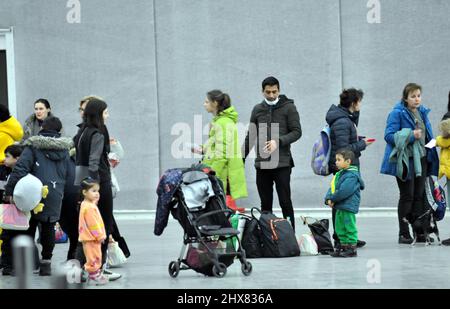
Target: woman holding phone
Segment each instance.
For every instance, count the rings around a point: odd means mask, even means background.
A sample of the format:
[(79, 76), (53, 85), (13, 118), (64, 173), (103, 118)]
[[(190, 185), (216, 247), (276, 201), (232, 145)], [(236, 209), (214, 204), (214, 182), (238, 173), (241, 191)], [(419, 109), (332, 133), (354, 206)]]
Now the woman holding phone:
[[(355, 160), (351, 163), (359, 168), (360, 166), (359, 158), (366, 147), (372, 144), (374, 140), (371, 141), (358, 136), (357, 130), (362, 100), (364, 95), (363, 91), (353, 88), (345, 89), (340, 95), (340, 104), (337, 106), (333, 104), (327, 113), (326, 117), (326, 121), (330, 128), (331, 134), (331, 151), (329, 165), (330, 171), (335, 175), (338, 171), (335, 162), (335, 156), (337, 151), (341, 149), (349, 149), (355, 154)], [(335, 232), (334, 231), (333, 236), (335, 248), (339, 248), (340, 242)], [(335, 219), (336, 211), (333, 207), (332, 213), (333, 229), (335, 225)], [(360, 248), (366, 244), (364, 241), (358, 240), (357, 246)]]

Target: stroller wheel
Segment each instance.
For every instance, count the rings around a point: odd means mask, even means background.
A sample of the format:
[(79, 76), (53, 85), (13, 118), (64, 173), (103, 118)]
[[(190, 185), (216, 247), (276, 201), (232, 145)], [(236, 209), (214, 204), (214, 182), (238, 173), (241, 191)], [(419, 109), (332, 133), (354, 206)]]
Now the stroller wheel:
[(218, 263), (218, 266), (214, 265), (212, 271), (214, 276), (220, 278), (224, 277), (226, 275), (227, 271), (227, 266), (223, 263)]
[(169, 274), (172, 278), (176, 278), (178, 275), (180, 271), (180, 266), (179, 262), (175, 261), (170, 262), (168, 269), (169, 273)]
[(252, 264), (249, 262), (245, 261), (245, 262), (241, 264), (241, 269), (242, 273), (246, 276), (249, 276), (251, 274), (252, 270)]

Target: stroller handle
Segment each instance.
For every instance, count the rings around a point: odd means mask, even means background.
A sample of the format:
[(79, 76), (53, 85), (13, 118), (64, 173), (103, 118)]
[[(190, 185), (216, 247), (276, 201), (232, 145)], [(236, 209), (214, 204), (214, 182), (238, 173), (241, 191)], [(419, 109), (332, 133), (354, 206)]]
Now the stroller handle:
[(234, 212), (230, 209), (226, 209), (222, 210), (217, 210), (209, 212), (200, 216), (194, 220), (194, 224), (198, 224), (196, 223), (202, 220), (207, 217), (221, 213), (227, 214), (226, 215), (227, 219), (231, 218), (230, 217)]

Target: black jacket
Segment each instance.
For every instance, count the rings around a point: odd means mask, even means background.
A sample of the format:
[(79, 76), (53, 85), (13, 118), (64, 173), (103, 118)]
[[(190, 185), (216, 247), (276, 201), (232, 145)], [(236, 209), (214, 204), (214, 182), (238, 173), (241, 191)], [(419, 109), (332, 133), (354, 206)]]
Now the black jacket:
[(76, 166), (89, 166), (89, 176), (97, 180), (102, 183), (111, 181), (110, 167), (108, 159), (108, 154), (110, 150), (109, 145), (109, 135), (105, 126), (102, 130), (92, 127), (82, 127), (74, 138), (74, 141), (76, 149)]
[[(254, 164), (256, 168), (272, 169), (286, 167), (294, 167), (294, 163), (291, 152), (291, 144), (300, 139), (302, 133), (299, 115), (293, 100), (289, 99), (284, 95), (280, 95), (278, 103), (274, 106), (270, 106), (264, 101), (253, 108), (250, 120), (250, 127), (243, 146), (243, 157), (246, 158), (256, 143), (257, 147), (257, 157)], [(264, 153), (265, 142), (273, 139), (277, 141), (278, 147), (277, 151), (270, 156)], [(275, 164), (270, 164), (270, 167), (265, 167), (261, 165), (262, 161), (267, 163), (272, 160)], [(273, 124), (279, 125), (279, 132), (277, 133)], [(279, 160), (275, 160), (278, 152)]]
[(0, 165), (0, 203), (4, 195), (4, 191), (7, 180), (11, 172), (11, 168), (8, 167), (4, 165)]
[(43, 184), (48, 186), (49, 192), (46, 199), (42, 200), (44, 204), (43, 211), (36, 215), (32, 213), (33, 217), (39, 221), (44, 222), (57, 222), (60, 216), (61, 206), (69, 165), (69, 150), (72, 145), (72, 141), (68, 138), (62, 138), (59, 133), (46, 131), (41, 131), (39, 135), (28, 138), (24, 143), (25, 147), (5, 186), (5, 195), (12, 196), (17, 182), (23, 177), (30, 173), (40, 179)]
[(329, 165), (330, 169), (333, 173), (337, 172), (337, 168), (335, 164), (335, 156), (337, 151), (344, 148), (352, 150), (355, 155), (355, 161), (351, 164), (360, 167), (359, 157), (361, 156), (361, 152), (366, 149), (366, 144), (364, 140), (358, 138), (357, 129), (359, 118), (359, 112), (351, 113), (345, 108), (341, 106), (332, 105), (326, 115), (326, 121), (330, 127), (331, 131), (331, 145), (332, 143)]

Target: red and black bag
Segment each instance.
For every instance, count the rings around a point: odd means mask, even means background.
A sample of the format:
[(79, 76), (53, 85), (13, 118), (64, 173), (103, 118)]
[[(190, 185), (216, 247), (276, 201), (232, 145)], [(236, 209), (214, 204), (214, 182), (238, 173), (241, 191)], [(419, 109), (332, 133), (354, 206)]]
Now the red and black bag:
[[(269, 212), (262, 212), (257, 208), (252, 208), (251, 212), (254, 219), (258, 221), (261, 233), (262, 253), (264, 257), (291, 257), (300, 255), (300, 251), (294, 231), (290, 223), (287, 219), (279, 218)], [(260, 214), (259, 218), (255, 217), (254, 211), (258, 211)]]

